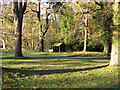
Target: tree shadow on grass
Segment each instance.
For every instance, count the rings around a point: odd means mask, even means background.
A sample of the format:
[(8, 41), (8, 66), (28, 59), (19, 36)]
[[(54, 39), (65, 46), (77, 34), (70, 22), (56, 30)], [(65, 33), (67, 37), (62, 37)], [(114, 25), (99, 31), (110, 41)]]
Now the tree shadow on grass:
[[(92, 60), (108, 60), (111, 58), (102, 58), (104, 57), (99, 58), (95, 57), (97, 58), (93, 57), (87, 57), (90, 56), (91, 54), (86, 56), (86, 54), (83, 58), (83, 56), (79, 57), (81, 56), (77, 57), (76, 55), (64, 56), (55, 56), (47, 55), (33, 54), (23, 54), (24, 57), (17, 58), (13, 56), (15, 54), (13, 53), (4, 53), (2, 54), (9, 55), (13, 55), (9, 57), (2, 57), (2, 59), (79, 59)], [(80, 55), (82, 55), (81, 53)], [(94, 55), (93, 54), (93, 56), (94, 56)]]
[(36, 59), (49, 59), (51, 58), (46, 58), (42, 57), (44, 58), (34, 57), (15, 57), (12, 56), (8, 57), (2, 57), (3, 61), (5, 59), (19, 59), (23, 60)]
[(18, 69), (4, 68), (1, 69), (5, 72), (20, 73), (18, 74), (28, 76), (35, 75), (47, 75), (51, 74), (64, 73), (73, 72), (82, 71), (91, 70), (98, 69), (109, 66), (107, 65), (102, 65), (104, 66), (99, 66), (90, 68), (76, 69), (65, 69), (51, 70), (32, 70)]
[(97, 61), (104, 60), (102, 61), (106, 60), (109, 61), (109, 59), (107, 58), (90, 58), (78, 57), (74, 57), (60, 56), (43, 56), (39, 57), (41, 56), (37, 57), (27, 57), (29, 56), (22, 57), (18, 57), (10, 56), (8, 57), (2, 57), (3, 60), (8, 59), (16, 59), (17, 61), (17, 59), (21, 60), (19, 59), (23, 60), (36, 59), (68, 59), (81, 60), (79, 59), (84, 60), (99, 60)]
[(82, 57), (94, 57), (96, 55), (88, 54), (84, 55), (86, 54), (78, 54), (76, 55), (69, 55), (69, 57), (79, 57), (77, 56)]
[(94, 54), (77, 54), (75, 55), (70, 55), (67, 57), (79, 57), (83, 58), (81, 57), (85, 58), (84, 57), (88, 58), (99, 59), (109, 59), (111, 58), (104, 55)]

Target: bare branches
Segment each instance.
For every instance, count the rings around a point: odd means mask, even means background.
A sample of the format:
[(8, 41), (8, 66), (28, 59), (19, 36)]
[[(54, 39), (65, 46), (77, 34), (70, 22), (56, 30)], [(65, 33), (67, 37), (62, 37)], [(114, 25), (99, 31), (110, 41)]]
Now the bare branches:
[(18, 3), (16, 2), (14, 2), (14, 9), (13, 10), (16, 15), (17, 15), (18, 9)]
[[(18, 10), (21, 11), (22, 11), (22, 2), (21, 0), (18, 2)], [(23, 13), (24, 12), (22, 12), (22, 13)]]
[(34, 10), (30, 8), (32, 12), (36, 12), (37, 13), (39, 11), (35, 10)]
[(24, 2), (24, 6), (22, 7), (23, 9), (23, 14), (25, 11), (27, 6), (27, 2)]
[(41, 10), (40, 9), (41, 9), (40, 6), (41, 3), (39, 2), (39, 14)]
[(39, 10), (38, 11), (31, 8), (30, 8), (32, 12), (40, 13), (40, 1), (38, 5)]
[(26, 14), (31, 11), (27, 11), (23, 13)]
[(95, 4), (96, 4), (101, 7), (102, 10), (104, 7), (104, 6), (101, 1), (99, 4), (96, 0), (94, 0)]
[[(83, 10), (79, 4), (79, 2), (75, 2), (79, 5), (81, 12), (82, 15), (94, 12), (104, 9), (103, 8), (103, 5), (100, 1), (100, 3), (96, 2), (96, 0), (94, 0), (96, 4), (100, 6), (101, 8), (102, 6), (102, 8), (97, 9), (93, 9), (91, 8), (90, 10), (84, 11)], [(77, 14), (78, 14), (78, 13), (77, 12)]]
[(22, 7), (22, 1), (20, 0), (19, 5), (19, 7)]
[(99, 9), (94, 9), (96, 10), (92, 9), (89, 11), (82, 13), (85, 14), (90, 13), (90, 11), (97, 12), (95, 11), (103, 10), (101, 8)]
[(97, 0), (94, 0), (97, 5), (101, 6), (101, 4), (97, 2), (95, 1)]
[(14, 13), (18, 16), (21, 12), (23, 15), (26, 9), (27, 3), (28, 2), (24, 2), (24, 5), (22, 7), (22, 1), (18, 2), (14, 2), (14, 10), (13, 8)]

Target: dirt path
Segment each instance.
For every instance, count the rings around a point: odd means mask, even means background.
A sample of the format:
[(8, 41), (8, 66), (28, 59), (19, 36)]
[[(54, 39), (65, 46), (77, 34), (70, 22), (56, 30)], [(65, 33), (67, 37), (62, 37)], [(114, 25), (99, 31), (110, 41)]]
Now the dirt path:
[[(82, 59), (86, 60), (99, 61), (105, 61), (109, 62), (110, 59), (108, 58), (95, 58), (81, 57), (77, 57), (63, 56), (56, 56), (46, 55), (42, 55), (28, 54), (22, 54), (26, 57), (30, 57), (43, 58), (56, 59)], [(14, 53), (1, 53), (3, 54), (10, 55), (14, 55)]]

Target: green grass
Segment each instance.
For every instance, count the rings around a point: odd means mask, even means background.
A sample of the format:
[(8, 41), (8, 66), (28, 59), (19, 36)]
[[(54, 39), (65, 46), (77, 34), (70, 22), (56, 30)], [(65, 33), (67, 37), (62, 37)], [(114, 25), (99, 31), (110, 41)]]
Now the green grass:
[(107, 58), (107, 56), (102, 52), (68, 52), (56, 53), (52, 52), (54, 53), (45, 52), (41, 52), (27, 51), (23, 51), (23, 53), (32, 54), (42, 55), (46, 55), (59, 56), (65, 56), (78, 57), (89, 57), (94, 58), (92, 57), (97, 58)]
[[(66, 52), (56, 53), (52, 52), (54, 53), (46, 52), (42, 52), (28, 51), (23, 51), (23, 54), (32, 54), (41, 55), (45, 55), (58, 56), (64, 56), (77, 57), (84, 57), (97, 58), (107, 58), (107, 56), (102, 52)], [(14, 51), (12, 50), (3, 50), (2, 52), (14, 53)]]
[(97, 62), (88, 60), (68, 59), (47, 59), (43, 58), (41, 59), (29, 57), (17, 58), (12, 57), (14, 56), (7, 55), (3, 55), (2, 65), (3, 69), (2, 74), (3, 77), (2, 78), (3, 88), (117, 88), (118, 84), (118, 67), (116, 66), (106, 66), (110, 63), (106, 62)]
[(3, 51), (1, 52), (8, 53), (14, 53), (14, 50), (10, 50), (4, 49), (0, 51)]

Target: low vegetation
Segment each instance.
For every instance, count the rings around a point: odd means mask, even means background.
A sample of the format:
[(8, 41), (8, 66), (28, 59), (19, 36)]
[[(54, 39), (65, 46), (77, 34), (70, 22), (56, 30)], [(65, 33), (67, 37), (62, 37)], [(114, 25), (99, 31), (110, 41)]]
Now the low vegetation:
[(70, 59), (47, 59), (43, 58), (39, 59), (39, 58), (26, 57), (20, 58), (16, 58), (13, 56), (7, 55), (3, 55), (2, 58), (3, 61), (2, 64), (3, 69), (2, 74), (2, 80), (3, 88), (117, 88), (118, 86), (118, 67), (116, 66), (108, 66), (109, 63), (107, 62), (97, 62), (88, 60)]

